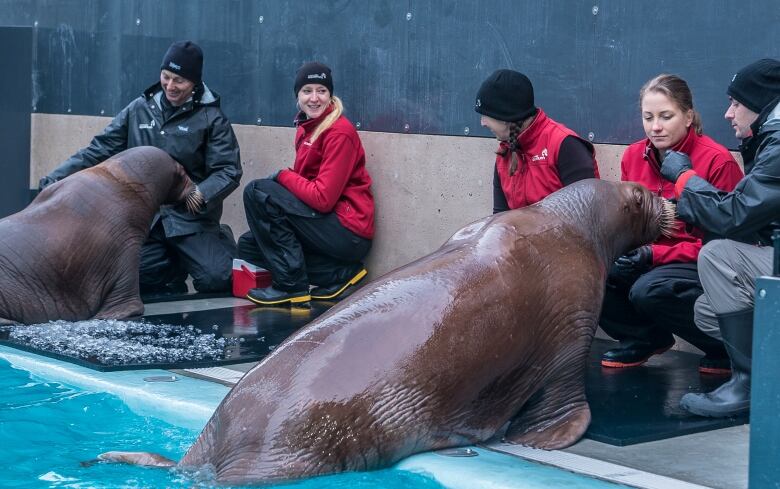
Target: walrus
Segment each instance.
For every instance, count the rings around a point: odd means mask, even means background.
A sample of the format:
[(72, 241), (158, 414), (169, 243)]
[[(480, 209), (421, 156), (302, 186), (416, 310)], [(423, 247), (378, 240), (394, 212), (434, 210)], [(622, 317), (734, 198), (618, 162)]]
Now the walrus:
[(24, 210), (0, 220), (0, 318), (22, 323), (38, 323), (59, 319), (73, 321), (95, 318), (118, 319), (139, 316), (144, 312), (139, 293), (139, 272), (140, 248), (148, 234), (153, 217), (162, 204), (182, 203), (194, 212), (203, 204), (201, 195), (182, 167), (165, 152), (155, 147), (136, 147), (125, 151), (98, 165), (78, 172), (45, 188)]
[(507, 441), (545, 449), (565, 448), (580, 439), (590, 423), (590, 413), (584, 388), (587, 354), (597, 325), (608, 267), (620, 254), (653, 240), (672, 226), (675, 207), (638, 184), (587, 180), (567, 186), (535, 205), (486, 217), (459, 230), (438, 250), (369, 283), (292, 336), (242, 378), (221, 403), (197, 439), (178, 464), (163, 456), (145, 452), (105, 452), (99, 459), (185, 469), (209, 467), (218, 482), (232, 484), (275, 482), (342, 472), (385, 468), (414, 453), (479, 443), (496, 436), (509, 423), (503, 435)]

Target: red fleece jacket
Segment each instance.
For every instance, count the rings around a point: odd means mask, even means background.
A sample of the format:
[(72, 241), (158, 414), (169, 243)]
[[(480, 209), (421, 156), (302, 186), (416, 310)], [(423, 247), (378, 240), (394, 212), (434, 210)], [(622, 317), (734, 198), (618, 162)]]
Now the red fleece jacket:
[(316, 119), (307, 120), (299, 124), (295, 137), (296, 157), (293, 169), (282, 170), (277, 177), (277, 181), (310, 207), (321, 213), (335, 212), (342, 225), (359, 236), (370, 239), (374, 236), (374, 201), (371, 189), (371, 179), (365, 167), (365, 153), (357, 132), (348, 119), (342, 115), (311, 144), (310, 137), (317, 126), (332, 110), (332, 108)]

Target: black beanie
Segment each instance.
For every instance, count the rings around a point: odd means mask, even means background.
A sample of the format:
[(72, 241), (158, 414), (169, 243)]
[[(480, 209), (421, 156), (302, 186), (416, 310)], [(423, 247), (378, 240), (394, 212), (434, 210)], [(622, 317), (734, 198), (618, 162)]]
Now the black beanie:
[(529, 79), (523, 74), (512, 70), (502, 69), (496, 71), (483, 82), (477, 94), (475, 105), (475, 111), (498, 120), (509, 122), (514, 122), (524, 120), (535, 113), (534, 96), (533, 87)]
[(303, 65), (299, 68), (295, 78), (294, 93), (296, 96), (302, 87), (307, 84), (320, 84), (326, 87), (332, 96), (334, 90), (331, 72), (330, 68), (322, 63), (314, 62), (310, 62)]
[(167, 70), (181, 76), (197, 85), (202, 81), (203, 54), (201, 49), (198, 45), (191, 41), (180, 41), (172, 44), (168, 49), (164, 56), (160, 70)]
[(773, 59), (766, 58), (755, 62), (743, 68), (734, 76), (727, 90), (728, 95), (755, 113), (761, 113), (765, 107), (780, 95), (780, 61)]

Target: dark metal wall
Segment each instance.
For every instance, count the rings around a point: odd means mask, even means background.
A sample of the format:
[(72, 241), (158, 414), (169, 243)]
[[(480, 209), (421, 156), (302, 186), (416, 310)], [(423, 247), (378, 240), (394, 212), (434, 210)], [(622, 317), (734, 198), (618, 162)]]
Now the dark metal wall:
[(3, 96), (0, 108), (0, 169), (3, 185), (0, 195), (0, 217), (5, 217), (22, 209), (29, 201), (31, 116), (29, 102), (31, 95), (30, 81), (32, 69), (32, 29), (23, 27), (0, 27), (0, 92)]
[(297, 0), (0, 0), (0, 25), (31, 25), (35, 35), (33, 111), (111, 116), (157, 78), (161, 56), (171, 41), (190, 37), (201, 44), (205, 52), (205, 82), (222, 94), (226, 113), (235, 123), (289, 126), (295, 111), (292, 86), (295, 69), (303, 62), (315, 59), (328, 63), (334, 70), (336, 93), (344, 99), (350, 118), (364, 130), (457, 135), (487, 135), (473, 110), (474, 95), (482, 79), (500, 66), (524, 71), (535, 84), (538, 104), (554, 117), (597, 142), (626, 143), (643, 136), (636, 102), (638, 89), (647, 79), (661, 72), (676, 72), (689, 81), (708, 133), (732, 148), (737, 144), (722, 115), (726, 105), (725, 89), (735, 70), (759, 57), (780, 57), (780, 11), (775, 0), (676, 0), (638, 1), (616, 0)]

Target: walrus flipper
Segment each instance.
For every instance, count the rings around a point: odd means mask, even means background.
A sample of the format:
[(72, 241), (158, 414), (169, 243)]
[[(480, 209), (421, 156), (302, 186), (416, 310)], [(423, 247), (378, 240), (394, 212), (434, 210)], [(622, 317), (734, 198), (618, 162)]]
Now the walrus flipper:
[[(99, 311), (95, 314), (95, 318), (100, 319), (125, 319), (138, 318), (142, 316), (144, 312), (144, 305), (139, 294), (139, 278), (137, 273), (126, 274), (121, 270), (117, 269), (112, 272), (116, 279), (101, 301), (101, 306)], [(120, 263), (130, 263), (131, 269), (138, 270), (138, 259), (134, 258), (138, 255), (138, 248), (133, 247), (134, 257), (117, 261)]]
[(578, 441), (586, 431), (591, 421), (591, 413), (585, 396), (582, 379), (570, 379), (566, 381), (559, 381), (545, 386), (528, 401), (519, 415), (512, 420), (505, 435), (505, 441), (548, 450), (561, 449), (570, 446)]
[(136, 452), (110, 451), (99, 455), (98, 460), (103, 461), (123, 463), (151, 467), (172, 467), (176, 465), (176, 462), (161, 455), (148, 452)]
[(142, 316), (144, 312), (144, 306), (138, 293), (131, 293), (115, 290), (106, 297), (100, 310), (95, 314), (95, 318), (100, 319), (124, 319), (137, 318)]

